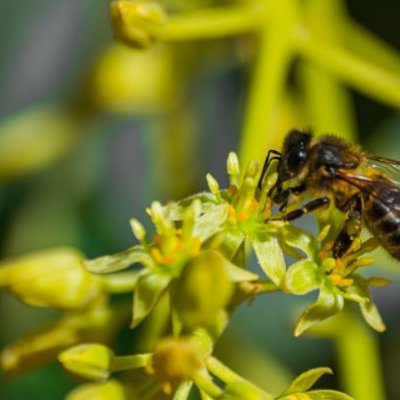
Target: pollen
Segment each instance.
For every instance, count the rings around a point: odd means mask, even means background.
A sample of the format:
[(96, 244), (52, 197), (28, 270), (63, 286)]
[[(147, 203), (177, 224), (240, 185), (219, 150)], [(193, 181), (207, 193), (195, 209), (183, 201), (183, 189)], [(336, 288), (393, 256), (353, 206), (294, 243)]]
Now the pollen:
[(191, 255), (193, 256), (197, 255), (200, 251), (201, 247), (201, 241), (199, 237), (194, 237), (193, 240), (192, 244)]
[(335, 286), (344, 287), (352, 285), (354, 281), (350, 278), (344, 278), (337, 274), (332, 274), (330, 277), (330, 278), (332, 282)]
[(230, 204), (227, 205), (228, 218), (231, 219), (236, 220), (237, 217), (235, 208)]
[(319, 254), (320, 258), (323, 260), (329, 257), (330, 256), (330, 252), (333, 246), (333, 242), (327, 242), (320, 251)]
[(240, 221), (246, 221), (249, 217), (249, 213), (245, 211), (241, 211), (237, 213), (237, 220)]
[(162, 390), (166, 395), (170, 395), (172, 392), (172, 386), (170, 382), (164, 382), (162, 385)]
[(170, 255), (162, 255), (159, 249), (158, 248), (155, 248), (151, 249), (151, 254), (156, 263), (162, 265), (166, 265), (174, 263), (175, 259)]

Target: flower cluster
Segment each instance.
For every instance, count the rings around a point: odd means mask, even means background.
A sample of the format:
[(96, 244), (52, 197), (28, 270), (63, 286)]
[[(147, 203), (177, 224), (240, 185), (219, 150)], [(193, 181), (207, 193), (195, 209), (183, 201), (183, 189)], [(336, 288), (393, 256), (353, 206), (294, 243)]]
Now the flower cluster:
[[(299, 335), (315, 324), (340, 312), (346, 299), (359, 303), (364, 318), (376, 330), (383, 330), (384, 326), (367, 288), (387, 284), (383, 278), (363, 278), (357, 270), (371, 263), (371, 258), (363, 256), (377, 245), (374, 240), (356, 240), (348, 253), (340, 259), (333, 259), (330, 250), (335, 229), (325, 221), (317, 237), (284, 221), (280, 212), (275, 213), (269, 194), (278, 176), (272, 169), (266, 174), (260, 190), (257, 186), (258, 165), (252, 162), (242, 175), (237, 156), (231, 152), (226, 163), (231, 184), (223, 190), (211, 175), (206, 175), (210, 190), (164, 206), (155, 201), (147, 211), (156, 229), (151, 239), (139, 220), (131, 220), (132, 231), (140, 243), (120, 253), (89, 260), (73, 249), (57, 249), (5, 261), (0, 269), (0, 284), (26, 303), (36, 306), (56, 308), (65, 312), (61, 320), (43, 331), (30, 335), (4, 350), (2, 354), (2, 368), (10, 373), (17, 373), (39, 365), (59, 355), (59, 360), (67, 370), (85, 379), (101, 382), (82, 386), (71, 393), (69, 399), (107, 398), (111, 393), (115, 399), (149, 398), (159, 391), (179, 399), (187, 398), (193, 384), (210, 398), (233, 399), (289, 399), (306, 392), (309, 399), (325, 398), (344, 399), (349, 397), (338, 392), (308, 390), (327, 369), (312, 370), (298, 377), (280, 397), (274, 397), (235, 374), (213, 356), (213, 345), (225, 328), (237, 305), (260, 294), (277, 290), (294, 295), (302, 295), (311, 291), (320, 291), (316, 302), (306, 308), (295, 325), (294, 335)], [(161, 326), (148, 352), (117, 357), (107, 345), (131, 313), (131, 330), (152, 321)], [(137, 384), (108, 379), (119, 370), (142, 375)], [(111, 305), (109, 296), (133, 292), (133, 309), (127, 304)], [(248, 249), (254, 252), (260, 268), (259, 274), (248, 270)], [(287, 265), (288, 256), (296, 260)], [(216, 384), (214, 377), (224, 384)]]

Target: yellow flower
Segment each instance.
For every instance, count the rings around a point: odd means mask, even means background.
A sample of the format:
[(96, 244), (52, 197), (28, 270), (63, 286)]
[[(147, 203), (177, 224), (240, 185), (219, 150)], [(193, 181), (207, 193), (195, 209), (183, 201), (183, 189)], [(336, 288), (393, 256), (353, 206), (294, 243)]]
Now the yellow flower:
[(152, 368), (148, 368), (148, 372), (154, 373), (161, 382), (165, 392), (170, 393), (173, 388), (185, 381), (190, 380), (195, 373), (202, 365), (201, 355), (194, 341), (189, 338), (181, 338), (177, 339), (169, 338), (161, 341), (156, 346), (153, 358), (153, 364)]

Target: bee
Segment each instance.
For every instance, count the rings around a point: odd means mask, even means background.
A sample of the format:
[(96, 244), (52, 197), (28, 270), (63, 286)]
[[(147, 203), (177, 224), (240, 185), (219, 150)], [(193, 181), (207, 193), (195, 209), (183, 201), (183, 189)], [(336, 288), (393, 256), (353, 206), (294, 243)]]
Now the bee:
[[(362, 227), (366, 226), (382, 247), (395, 258), (400, 260), (400, 187), (396, 184), (395, 173), (399, 175), (400, 161), (369, 154), (340, 138), (332, 135), (315, 136), (309, 131), (292, 130), (286, 135), (281, 152), (270, 150), (266, 158), (259, 183), (261, 188), (263, 178), (272, 161), (277, 161), (278, 180), (269, 193), (273, 202), (280, 205), (280, 211), (284, 211), (283, 220), (292, 221), (304, 215), (332, 204), (344, 213), (345, 219), (343, 228), (333, 243), (332, 253), (335, 258), (341, 258), (349, 249), (353, 241), (361, 232)], [(285, 211), (290, 203), (301, 195), (312, 199), (303, 206), (287, 213)]]

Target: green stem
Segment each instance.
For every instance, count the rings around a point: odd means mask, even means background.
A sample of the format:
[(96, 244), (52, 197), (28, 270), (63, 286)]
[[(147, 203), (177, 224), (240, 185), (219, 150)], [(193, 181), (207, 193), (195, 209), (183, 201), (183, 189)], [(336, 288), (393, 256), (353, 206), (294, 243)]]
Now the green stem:
[(187, 400), (189, 396), (193, 383), (191, 382), (183, 382), (176, 391), (173, 397), (173, 400)]
[(371, 62), (333, 43), (319, 39), (308, 31), (304, 26), (303, 28), (298, 30), (295, 36), (298, 50), (302, 56), (333, 74), (339, 79), (363, 93), (384, 103), (400, 108), (400, 79), (398, 75)]
[(240, 382), (241, 384), (248, 394), (254, 394), (254, 398), (261, 398), (264, 400), (274, 399), (271, 394), (267, 393), (252, 383), (246, 380), (226, 366), (224, 364), (214, 357), (211, 356), (206, 359), (206, 366), (208, 371), (224, 382), (229, 384), (230, 383)]
[(210, 396), (204, 392), (205, 391), (200, 390), (200, 396), (201, 400), (213, 400), (213, 397)]
[(113, 371), (120, 371), (124, 370), (142, 368), (146, 366), (151, 362), (152, 358), (152, 354), (148, 353), (143, 354), (138, 354), (130, 356), (119, 356), (114, 358), (112, 368)]
[[(300, 81), (304, 88), (304, 92), (308, 114), (308, 121), (317, 133), (334, 132), (335, 134), (351, 140), (355, 137), (355, 130), (354, 112), (351, 98), (348, 92), (337, 80), (335, 76), (325, 70), (320, 66), (302, 62), (299, 67)], [(322, 2), (319, 0), (308, 0), (305, 4), (308, 15), (308, 22), (311, 27), (313, 32), (320, 38), (336, 43), (343, 43), (342, 32), (336, 28), (336, 21), (341, 21), (345, 16), (345, 6), (343, 0), (326, 0)]]
[(369, 31), (359, 24), (346, 18), (339, 21), (340, 29), (347, 41), (346, 42), (348, 48), (367, 58), (375, 63), (379, 63), (380, 65), (390, 69), (395, 73), (399, 73), (400, 69), (400, 59), (399, 54), (396, 50), (383, 40)]
[(281, 1), (274, 0), (269, 2), (269, 11), (273, 15), (264, 15), (265, 21), (259, 33), (259, 47), (257, 59), (253, 71), (253, 80), (251, 84), (244, 124), (244, 129), (241, 142), (240, 153), (241, 165), (247, 165), (250, 160), (256, 160), (261, 162), (264, 158), (267, 150), (276, 134), (273, 129), (278, 105), (281, 101), (292, 57), (292, 31), (296, 14), (295, 1), (291, 0)]
[(197, 10), (193, 12), (184, 12), (170, 18), (165, 28), (160, 34), (160, 39), (164, 41), (187, 41), (191, 40), (216, 38), (242, 34), (257, 30), (262, 20), (260, 16), (264, 14), (264, 3), (259, 1), (257, 2), (250, 2), (250, 4), (244, 4), (227, 7), (223, 7), (201, 10)]
[(255, 282), (243, 282), (239, 284), (241, 292), (241, 302), (253, 297), (261, 294), (266, 293), (274, 292), (280, 290), (272, 281), (257, 281)]
[(376, 335), (358, 318), (352, 314), (346, 319), (341, 332), (335, 336), (336, 345), (339, 361), (340, 371), (344, 387), (347, 392), (356, 399), (365, 399), (384, 400), (385, 396), (383, 386), (378, 344), (376, 339)]
[(199, 371), (194, 375), (193, 380), (197, 387), (208, 395), (213, 398), (220, 396), (223, 394), (223, 390), (214, 383), (211, 376), (209, 374), (206, 369), (203, 369)]
[(120, 294), (132, 292), (136, 286), (138, 279), (142, 273), (137, 271), (131, 271), (127, 272), (121, 272), (117, 274), (104, 275), (99, 277), (103, 282), (108, 293), (116, 294)]

